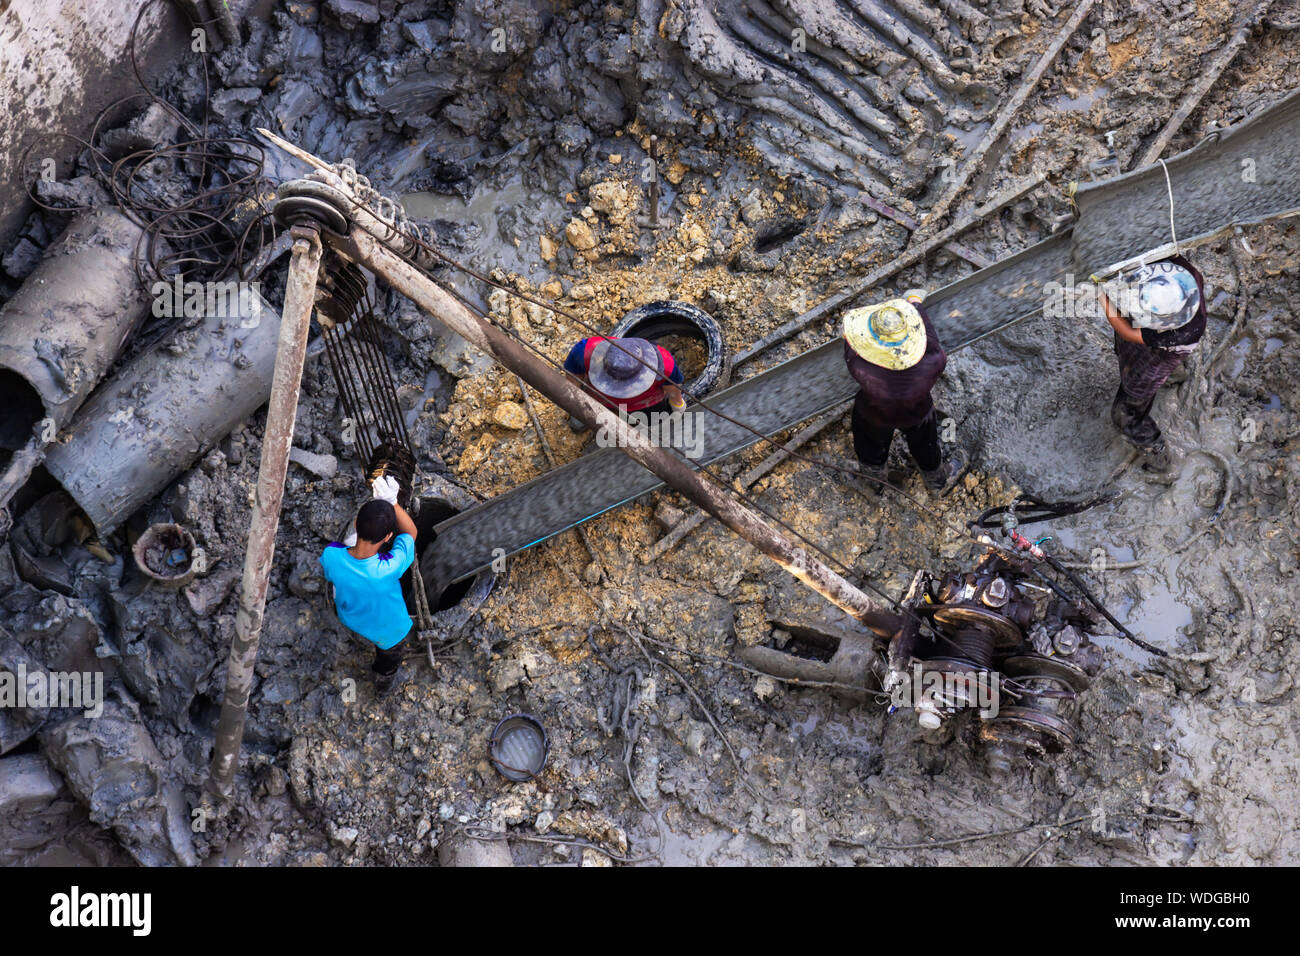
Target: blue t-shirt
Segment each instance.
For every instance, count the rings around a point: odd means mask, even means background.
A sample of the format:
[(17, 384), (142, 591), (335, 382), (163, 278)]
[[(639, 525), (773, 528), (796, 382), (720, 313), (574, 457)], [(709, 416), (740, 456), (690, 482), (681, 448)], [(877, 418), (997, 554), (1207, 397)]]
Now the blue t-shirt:
[(353, 557), (343, 545), (331, 542), (319, 559), (325, 576), (334, 586), (334, 597), (338, 616), (344, 625), (382, 649), (388, 649), (399, 643), (412, 628), (412, 621), (401, 591), (400, 577), (413, 563), (415, 557), (414, 540), (409, 534), (398, 534), (388, 553), (380, 553), (363, 560)]

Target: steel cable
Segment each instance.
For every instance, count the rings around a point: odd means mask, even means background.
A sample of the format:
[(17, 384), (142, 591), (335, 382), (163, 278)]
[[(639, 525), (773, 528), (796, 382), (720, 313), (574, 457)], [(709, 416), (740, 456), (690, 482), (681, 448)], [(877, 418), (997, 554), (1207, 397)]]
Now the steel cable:
[[(27, 170), (33, 152), (50, 136), (70, 140), (84, 149), (83, 159), (115, 204), (143, 231), (136, 250), (136, 275), (143, 287), (183, 274), (191, 282), (225, 281), (275, 236), (266, 199), (273, 193), (272, 182), (264, 175), (265, 149), (258, 141), (236, 136), (212, 136), (209, 104), (211, 85), (206, 58), (200, 58), (203, 82), (203, 112), (198, 124), (148, 86), (138, 66), (137, 43), (142, 22), (149, 11), (168, 4), (167, 0), (154, 0), (141, 6), (131, 28), (128, 44), (129, 63), (142, 90), (112, 102), (99, 113), (87, 139), (64, 133), (44, 134), (25, 147), (21, 168)], [(114, 161), (102, 145), (103, 126), (126, 104), (143, 98), (163, 109), (188, 136), (170, 144), (134, 151)], [(94, 206), (56, 206), (38, 197), (32, 181), (24, 181), (28, 196), (41, 209), (60, 214), (89, 210)], [(168, 175), (167, 188), (180, 191), (180, 196), (161, 195), (158, 186), (148, 181), (151, 175)], [(193, 27), (214, 24), (217, 20), (195, 21), (182, 4), (174, 5)]]

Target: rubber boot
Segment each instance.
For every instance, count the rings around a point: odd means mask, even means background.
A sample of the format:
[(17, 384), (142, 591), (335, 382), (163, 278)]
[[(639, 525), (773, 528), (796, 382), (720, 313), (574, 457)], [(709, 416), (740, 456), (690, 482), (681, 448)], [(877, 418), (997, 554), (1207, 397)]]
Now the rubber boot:
[(1121, 389), (1117, 393), (1112, 405), (1112, 422), (1124, 438), (1133, 446), (1144, 452), (1152, 452), (1164, 444), (1160, 430), (1145, 408), (1136, 407), (1129, 402)]
[(374, 674), (374, 683), (376, 695), (382, 697), (389, 695), (393, 690), (403, 684), (407, 675), (407, 664), (404, 660), (396, 670), (388, 674)]
[(931, 493), (940, 498), (950, 491), (965, 473), (969, 463), (968, 453), (962, 448), (958, 447), (950, 454), (946, 454), (937, 469), (921, 472), (924, 483)]
[(850, 481), (853, 486), (867, 495), (872, 496), (883, 495), (888, 473), (886, 465), (869, 465), (857, 460), (856, 465), (857, 474)]
[(1161, 475), (1167, 474), (1170, 470), (1172, 463), (1172, 456), (1168, 447), (1163, 438), (1154, 447), (1144, 450), (1145, 457), (1141, 466), (1144, 471)]

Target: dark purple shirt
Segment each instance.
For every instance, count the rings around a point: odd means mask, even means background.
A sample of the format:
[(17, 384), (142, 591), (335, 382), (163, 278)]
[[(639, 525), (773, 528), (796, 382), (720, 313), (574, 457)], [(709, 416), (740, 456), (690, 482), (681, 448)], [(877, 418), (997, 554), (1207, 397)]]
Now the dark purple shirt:
[(905, 428), (919, 424), (933, 408), (930, 392), (946, 367), (946, 356), (925, 308), (918, 306), (927, 334), (926, 351), (917, 364), (905, 370), (892, 370), (870, 363), (855, 352), (846, 340), (844, 344), (846, 361), (850, 372), (858, 384), (865, 401), (864, 413), (876, 424), (884, 427)]

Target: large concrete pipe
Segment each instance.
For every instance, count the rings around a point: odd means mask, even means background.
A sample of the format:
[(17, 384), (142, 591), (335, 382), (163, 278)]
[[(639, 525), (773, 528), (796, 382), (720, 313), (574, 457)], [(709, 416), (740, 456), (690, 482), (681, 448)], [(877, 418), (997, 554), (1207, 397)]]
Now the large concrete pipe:
[(230, 282), (225, 306), (208, 312), (193, 328), (182, 327), (153, 349), (134, 358), (92, 396), (75, 419), (69, 439), (51, 446), (44, 466), (85, 512), (102, 537), (158, 493), (239, 423), (268, 401), (281, 317), (253, 286)]
[(80, 214), (48, 250), (44, 259), (0, 312), (0, 422), (0, 467), (31, 439), (35, 424), (48, 417), (58, 429), (67, 423), (112, 363), (127, 335), (149, 311), (151, 299), (137, 279), (134, 256), (141, 229), (116, 210), (105, 209)]

